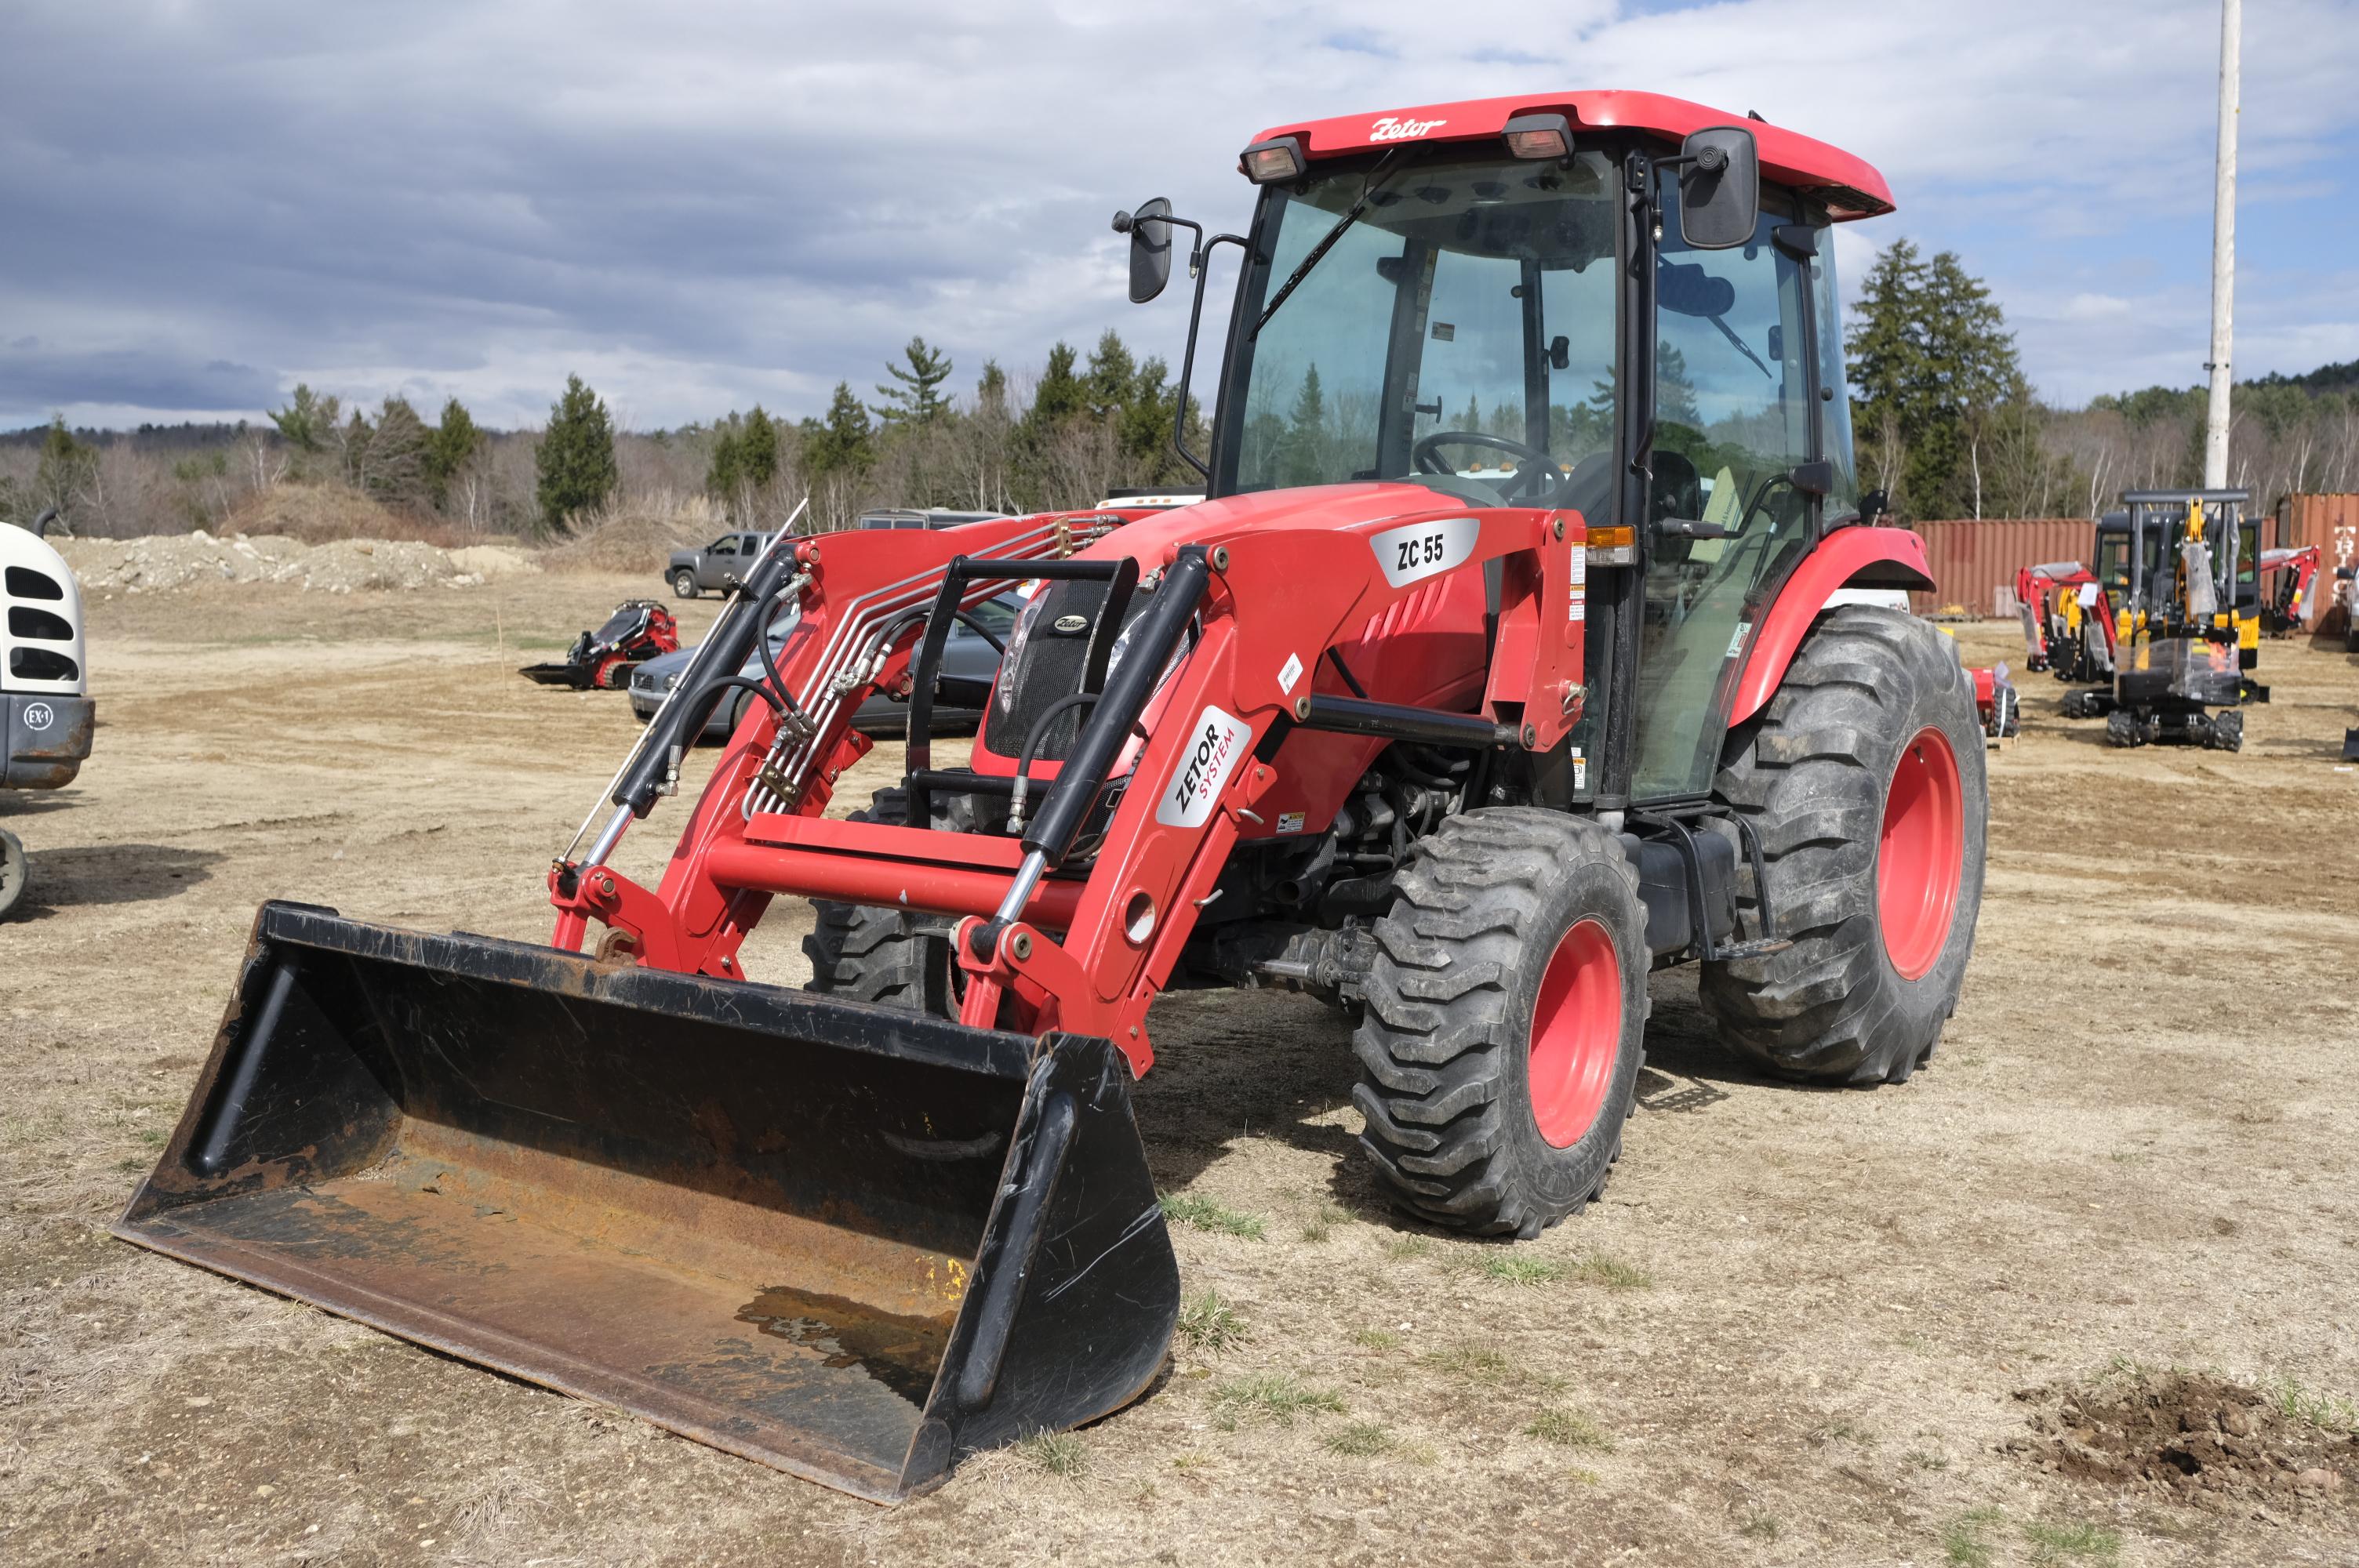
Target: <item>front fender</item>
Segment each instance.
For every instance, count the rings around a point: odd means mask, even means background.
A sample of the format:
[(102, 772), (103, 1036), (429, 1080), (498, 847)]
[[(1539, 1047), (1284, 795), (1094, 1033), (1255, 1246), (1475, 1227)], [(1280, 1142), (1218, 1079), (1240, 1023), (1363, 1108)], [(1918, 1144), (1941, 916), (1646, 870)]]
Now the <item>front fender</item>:
[(1850, 586), (1930, 590), (1934, 588), (1924, 540), (1914, 532), (1896, 527), (1855, 526), (1840, 530), (1824, 539), (1787, 579), (1758, 624), (1749, 644), (1729, 718), (1732, 726), (1757, 714), (1776, 691), (1796, 650), (1834, 592)]

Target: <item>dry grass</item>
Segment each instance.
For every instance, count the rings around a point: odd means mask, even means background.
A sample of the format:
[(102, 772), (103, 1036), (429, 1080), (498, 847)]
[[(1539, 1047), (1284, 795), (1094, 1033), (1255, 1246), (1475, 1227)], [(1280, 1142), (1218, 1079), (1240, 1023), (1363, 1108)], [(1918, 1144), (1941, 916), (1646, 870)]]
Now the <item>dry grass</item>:
[(545, 551), (541, 559), (546, 569), (560, 571), (617, 571), (659, 573), (670, 550), (701, 546), (732, 525), (724, 510), (710, 497), (695, 492), (682, 494), (658, 491), (615, 500), (579, 521), (571, 537)]
[(486, 542), (443, 519), (389, 509), (361, 492), (342, 485), (283, 482), (245, 497), (213, 531), (218, 535), (285, 535), (316, 546), (351, 538), (413, 541), (447, 548)]
[(1214, 1291), (1210, 1289), (1183, 1303), (1176, 1325), (1179, 1337), (1191, 1348), (1214, 1354), (1244, 1342), (1251, 1334), (1244, 1317)]
[(1284, 1426), (1292, 1424), (1297, 1415), (1343, 1413), (1348, 1409), (1341, 1394), (1310, 1386), (1289, 1374), (1260, 1373), (1227, 1380), (1213, 1388), (1212, 1400), (1217, 1417), (1225, 1418), (1232, 1427), (1242, 1419), (1258, 1419)]
[(1561, 1446), (1593, 1452), (1612, 1452), (1616, 1445), (1613, 1437), (1586, 1415), (1570, 1410), (1553, 1409), (1544, 1412), (1523, 1429), (1525, 1433)]

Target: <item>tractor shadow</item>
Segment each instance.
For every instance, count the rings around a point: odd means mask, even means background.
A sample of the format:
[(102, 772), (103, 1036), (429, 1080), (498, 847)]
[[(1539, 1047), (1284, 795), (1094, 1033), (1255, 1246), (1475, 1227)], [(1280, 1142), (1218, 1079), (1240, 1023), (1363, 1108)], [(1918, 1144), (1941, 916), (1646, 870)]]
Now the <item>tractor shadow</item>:
[(228, 857), (218, 851), (140, 844), (49, 848), (35, 839), (25, 843), (30, 868), (24, 900), (8, 918), (11, 924), (38, 922), (74, 908), (133, 903), (171, 898), (210, 879), (212, 868)]
[[(1351, 1093), (1360, 1076), (1351, 1043), (1353, 1024), (1343, 1014), (1309, 998), (1274, 990), (1224, 992), (1208, 990), (1170, 993), (1158, 1003), (1153, 1019), (1157, 1056), (1153, 1070), (1133, 1086), (1134, 1105), (1149, 1166), (1159, 1191), (1181, 1192), (1250, 1140), (1271, 1140), (1327, 1163), (1326, 1197), (1360, 1221), (1407, 1232), (1430, 1229), (1396, 1208), (1359, 1144)], [(1634, 1116), (1709, 1114), (1745, 1087), (1799, 1093), (1837, 1093), (1836, 1087), (1795, 1083), (1759, 1072), (1727, 1050), (1698, 998), (1693, 969), (1659, 972), (1648, 982), (1654, 1003), (1647, 1032), (1647, 1061), (1636, 1082)]]

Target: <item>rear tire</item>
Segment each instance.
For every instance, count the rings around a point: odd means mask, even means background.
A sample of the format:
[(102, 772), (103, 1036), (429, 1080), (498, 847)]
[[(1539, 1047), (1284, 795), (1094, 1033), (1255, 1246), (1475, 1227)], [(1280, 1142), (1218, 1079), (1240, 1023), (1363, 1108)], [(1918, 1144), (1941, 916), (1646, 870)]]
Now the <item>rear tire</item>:
[(2214, 749), (2233, 752), (2241, 752), (2244, 727), (2241, 710), (2230, 709), (2212, 715), (2210, 745)]
[(2135, 715), (2125, 709), (2117, 709), (2107, 715), (2106, 739), (2109, 744), (2120, 748), (2134, 748), (2144, 744), (2146, 741), (2144, 727)]
[(685, 600), (691, 600), (699, 597), (699, 589), (692, 571), (683, 568), (674, 573), (671, 578), (671, 586), (675, 597)]
[(1649, 959), (1636, 873), (1614, 833), (1591, 821), (1542, 808), (1484, 808), (1451, 819), (1418, 844), (1392, 910), (1374, 926), (1377, 950), (1354, 1043), (1363, 1073), (1353, 1097), (1365, 1121), (1361, 1142), (1399, 1205), (1421, 1219), (1463, 1231), (1533, 1238), (1602, 1193), (1616, 1158), (1642, 1059)]
[(0, 919), (6, 919), (23, 899), (29, 883), (29, 860), (22, 842), (9, 831), (0, 829)]
[[(813, 971), (807, 990), (948, 1017), (956, 1017), (954, 963), (948, 946), (955, 922), (950, 917), (897, 909), (812, 900), (816, 925), (800, 944)], [(908, 792), (894, 786), (875, 792), (868, 807), (852, 814), (851, 820), (903, 825), (908, 822)], [(962, 803), (936, 798), (932, 813), (935, 827), (964, 830)]]
[[(1930, 1058), (1956, 1001), (1972, 945), (1983, 883), (1987, 813), (1984, 742), (1971, 683), (1947, 640), (1930, 625), (1896, 611), (1857, 605), (1836, 610), (1809, 634), (1764, 713), (1732, 734), (1715, 786), (1720, 800), (1752, 822), (1763, 849), (1773, 922), (1792, 946), (1770, 955), (1704, 965), (1700, 993), (1732, 1051), (1777, 1075), (1804, 1080), (1865, 1085), (1905, 1081)], [(1759, 909), (1749, 869), (1740, 874), (1740, 905), (1752, 927)]]

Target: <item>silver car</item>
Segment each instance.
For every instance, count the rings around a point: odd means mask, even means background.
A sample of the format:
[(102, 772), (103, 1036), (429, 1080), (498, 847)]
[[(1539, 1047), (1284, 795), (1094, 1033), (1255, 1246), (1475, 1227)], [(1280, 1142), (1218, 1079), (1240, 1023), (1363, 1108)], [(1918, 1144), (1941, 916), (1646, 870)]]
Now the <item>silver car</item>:
[[(693, 657), (697, 648), (690, 646), (640, 663), (633, 672), (628, 696), (634, 713), (642, 724), (650, 721)], [(996, 676), (1002, 651), (965, 622), (953, 622), (940, 664), (942, 675), (988, 682)], [(908, 725), (907, 704), (880, 694), (872, 696), (853, 716), (853, 728), (872, 735), (901, 733)], [(970, 613), (1004, 646), (1025, 600), (1010, 592), (977, 605)], [(738, 687), (718, 707), (701, 737), (712, 742), (725, 740), (735, 729), (754, 694)], [(980, 723), (982, 712), (974, 708), (936, 705), (931, 727), (940, 731), (970, 729)], [(797, 622), (797, 612), (790, 611), (769, 628), (770, 645), (774, 658)], [(760, 659), (756, 655), (737, 673), (747, 678), (759, 678), (763, 672)]]

